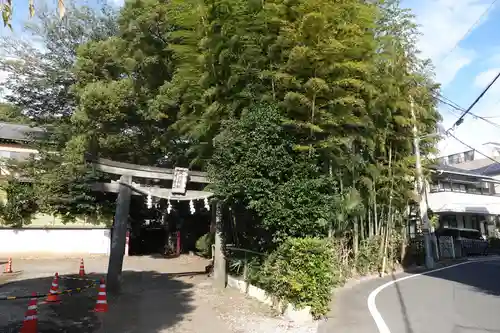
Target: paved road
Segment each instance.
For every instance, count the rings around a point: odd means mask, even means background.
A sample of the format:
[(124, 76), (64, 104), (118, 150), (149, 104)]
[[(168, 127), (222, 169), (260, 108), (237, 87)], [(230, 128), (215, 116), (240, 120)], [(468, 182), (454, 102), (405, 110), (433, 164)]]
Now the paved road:
[[(500, 260), (472, 262), (393, 283), (379, 292), (375, 303), (378, 310), (389, 331), (380, 331), (382, 333), (500, 333)], [(396, 276), (365, 282), (340, 292), (329, 320), (320, 326), (319, 333), (380, 333), (366, 304), (371, 292), (379, 286), (411, 274), (402, 274)]]

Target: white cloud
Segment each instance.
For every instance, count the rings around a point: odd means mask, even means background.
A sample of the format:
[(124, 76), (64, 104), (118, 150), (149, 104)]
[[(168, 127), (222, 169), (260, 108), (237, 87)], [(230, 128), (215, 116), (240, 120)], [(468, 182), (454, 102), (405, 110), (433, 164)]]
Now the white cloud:
[(456, 51), (446, 57), (446, 61), (444, 61), (436, 67), (436, 79), (443, 87), (446, 86), (453, 81), (457, 73), (464, 67), (468, 65), (473, 61), (477, 54), (474, 51), (470, 50), (457, 49)]
[(124, 5), (124, 1), (126, 0), (113, 0), (110, 2), (112, 2), (117, 6), (122, 6)]
[[(500, 69), (500, 68), (491, 68), (477, 75), (474, 81), (474, 85), (479, 88), (483, 89), (487, 87), (487, 86), (494, 78), (499, 73)], [(492, 89), (496, 89), (494, 88), (500, 87), (500, 85), (497, 85), (496, 82), (495, 83), (491, 88)]]
[[(463, 47), (462, 38), (467, 34), (466, 39), (470, 36), (476, 28), (486, 21), (488, 15), (482, 16), (491, 4), (491, 0), (407, 0), (415, 2), (413, 9), (422, 34), (417, 45), (421, 52), (423, 57), (432, 59), (435, 68), (437, 81), (444, 87), (452, 85), (457, 73), (465, 67), (477, 61), (485, 62), (484, 49), (468, 49)], [(480, 151), (486, 150), (482, 143), (489, 141), (500, 141), (500, 129), (468, 114), (463, 124), (457, 127), (452, 133), (468, 145)], [(471, 103), (476, 98), (476, 94), (488, 85), (500, 69), (500, 56), (495, 55), (488, 62), (490, 69), (478, 75), (473, 82), (469, 83), (471, 87), (463, 92), (469, 97)], [(498, 98), (500, 91), (500, 82), (497, 83), (491, 89), (475, 107), (473, 113), (486, 117), (498, 114)], [(446, 155), (471, 149), (452, 138), (448, 138), (440, 142), (438, 146), (441, 154)], [(458, 117), (443, 111), (443, 127), (450, 128), (458, 118)], [(457, 96), (448, 96), (453, 100)], [(491, 118), (492, 122), (500, 120)]]
[[(500, 79), (488, 91), (472, 110), (472, 114), (465, 116), (464, 122), (451, 133), (464, 142), (478, 151), (487, 154), (491, 153), (483, 144), (490, 141), (500, 142), (500, 118), (494, 118), (499, 115), (500, 91)], [(480, 92), (487, 86), (500, 71), (500, 67), (493, 67), (478, 74), (471, 85), (474, 91)], [(448, 138), (439, 143), (439, 149), (442, 155), (447, 155), (471, 149), (463, 144), (452, 138)], [(450, 128), (458, 118), (450, 116), (445, 118), (445, 127)], [(473, 116), (475, 115), (486, 117), (487, 121)], [(477, 95), (473, 95), (474, 100)]]
[[(487, 9), (490, 4), (483, 1), (471, 0), (420, 0), (414, 9), (417, 22), (420, 26), (420, 31), (422, 35), (418, 43), (418, 47), (422, 53), (423, 57), (431, 59), (436, 67), (436, 72), (437, 80), (444, 85), (449, 84), (453, 79), (460, 69), (469, 64), (476, 58), (476, 52), (473, 50), (468, 50), (456, 45)], [(478, 24), (473, 28), (477, 28)]]

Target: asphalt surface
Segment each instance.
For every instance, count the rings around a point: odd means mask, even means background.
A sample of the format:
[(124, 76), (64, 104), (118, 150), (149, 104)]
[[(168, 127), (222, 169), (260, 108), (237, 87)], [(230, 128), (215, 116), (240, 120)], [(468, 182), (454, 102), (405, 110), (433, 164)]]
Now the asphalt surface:
[[(377, 308), (390, 331), (386, 333), (500, 333), (500, 259), (484, 261), (476, 261), (396, 282), (382, 290), (375, 299)], [(368, 308), (367, 303), (368, 297), (373, 290), (389, 281), (412, 275), (404, 273), (397, 275), (364, 282), (338, 292), (330, 318), (320, 325), (319, 333), (380, 333)]]

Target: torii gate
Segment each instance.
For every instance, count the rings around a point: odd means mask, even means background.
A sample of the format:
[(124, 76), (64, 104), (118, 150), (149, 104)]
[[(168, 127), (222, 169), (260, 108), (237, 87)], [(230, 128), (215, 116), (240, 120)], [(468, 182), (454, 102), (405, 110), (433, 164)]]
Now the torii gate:
[[(116, 293), (120, 291), (120, 284), (126, 241), (127, 225), (130, 206), (130, 199), (132, 194), (139, 195), (149, 195), (177, 201), (187, 200), (206, 199), (214, 195), (210, 192), (202, 191), (186, 190), (187, 182), (206, 184), (210, 183), (206, 173), (193, 171), (183, 168), (170, 169), (118, 162), (85, 154), (85, 160), (93, 164), (94, 169), (111, 174), (120, 175), (119, 182), (93, 184), (92, 188), (96, 191), (118, 193), (117, 203), (114, 221), (114, 230), (112, 234), (110, 254), (107, 276), (107, 286), (109, 291)], [(220, 202), (212, 200), (212, 222), (215, 226), (214, 276), (214, 283), (217, 287), (224, 288), (226, 283), (226, 261), (223, 253), (222, 220), (222, 210)], [(142, 186), (132, 182), (132, 177), (161, 180), (173, 180), (172, 189)]]

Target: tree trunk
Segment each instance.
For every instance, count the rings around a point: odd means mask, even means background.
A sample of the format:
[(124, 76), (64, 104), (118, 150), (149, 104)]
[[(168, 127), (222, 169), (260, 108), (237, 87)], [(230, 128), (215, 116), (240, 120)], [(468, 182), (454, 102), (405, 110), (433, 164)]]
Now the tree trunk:
[[(131, 195), (131, 188), (125, 185), (120, 185), (117, 201), (114, 223), (112, 231), (110, 253), (107, 276), (107, 289), (110, 294), (118, 294), (120, 291), (120, 286), (123, 263), (123, 259), (125, 250), (126, 237)], [(132, 176), (121, 176), (120, 181), (122, 183), (130, 185), (132, 184)]]
[(379, 226), (377, 210), (376, 190), (376, 189), (374, 184), (373, 202), (373, 211), (374, 217), (373, 215), (374, 221), (374, 231), (375, 235), (378, 235), (379, 233)]
[(360, 219), (360, 241), (364, 240), (366, 238), (365, 229), (365, 221), (364, 216), (360, 216), (359, 221)]
[(385, 206), (382, 206), (380, 210), (379, 216), (378, 225), (377, 235), (382, 235), (383, 231), (382, 230), (383, 227), (386, 223), (387, 222), (385, 218), (384, 219), (385, 211)]
[(368, 237), (370, 238), (374, 236), (374, 229), (372, 217), (372, 212), (370, 207), (368, 207)]
[(359, 224), (358, 218), (354, 218), (353, 231), (353, 253), (355, 257), (357, 256), (359, 249), (359, 233), (358, 222)]
[(389, 195), (389, 201), (388, 214), (386, 232), (384, 243), (383, 259), (382, 268), (382, 273), (384, 274), (386, 270), (387, 259), (388, 247), (391, 231), (393, 219), (392, 209), (393, 189), (394, 185), (394, 181), (392, 173), (392, 146), (389, 149), (389, 178), (391, 183)]

